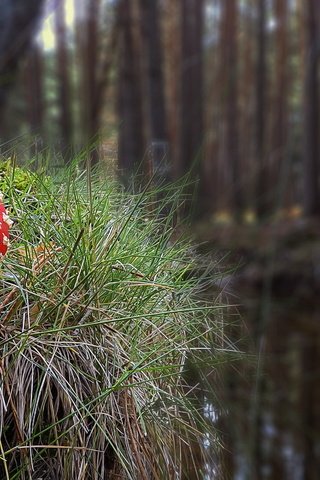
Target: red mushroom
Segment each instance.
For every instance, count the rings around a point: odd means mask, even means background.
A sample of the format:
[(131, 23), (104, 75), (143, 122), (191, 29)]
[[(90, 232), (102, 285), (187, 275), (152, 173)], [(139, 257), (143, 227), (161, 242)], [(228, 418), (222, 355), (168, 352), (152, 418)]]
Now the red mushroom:
[(9, 230), (13, 223), (10, 219), (3, 203), (3, 196), (1, 192), (0, 194), (0, 257), (6, 254), (9, 244)]

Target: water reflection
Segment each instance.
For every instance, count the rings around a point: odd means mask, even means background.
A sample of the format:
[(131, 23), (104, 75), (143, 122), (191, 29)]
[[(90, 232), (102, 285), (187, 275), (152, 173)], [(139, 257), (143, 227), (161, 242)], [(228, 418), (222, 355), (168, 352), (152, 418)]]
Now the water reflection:
[[(219, 395), (224, 408), (215, 406), (212, 411), (207, 405), (206, 410), (215, 412), (212, 419), (221, 431), (225, 449), (220, 458), (223, 472), (222, 477), (215, 477), (214, 472), (208, 473), (208, 479), (239, 480), (320, 480), (320, 341), (319, 294), (317, 284), (310, 289), (310, 284), (306, 286), (305, 271), (286, 272), (288, 277), (268, 279), (242, 275), (235, 279), (234, 287), (242, 301), (241, 318), (237, 330), (233, 325), (231, 332), (233, 339), (252, 355), (223, 368), (221, 372), (221, 391)], [(219, 419), (215, 414), (219, 408)]]

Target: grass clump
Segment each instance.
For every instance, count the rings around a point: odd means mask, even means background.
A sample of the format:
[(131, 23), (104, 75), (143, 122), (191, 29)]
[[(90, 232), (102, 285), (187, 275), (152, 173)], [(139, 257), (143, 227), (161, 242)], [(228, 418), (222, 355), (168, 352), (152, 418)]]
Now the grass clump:
[(211, 346), (214, 324), (212, 310), (194, 298), (200, 282), (190, 274), (195, 265), (194, 257), (187, 246), (171, 240), (173, 212), (164, 218), (162, 206), (158, 208), (146, 195), (130, 196), (122, 194), (116, 185), (95, 180), (89, 185), (79, 176), (57, 186), (34, 175), (33, 194), (23, 197), (9, 183), (6, 199), (15, 222), (12, 232), (12, 246), (0, 269), (0, 352), (1, 356), (0, 385), (0, 478), (9, 480), (24, 479), (165, 479), (182, 478), (183, 458), (192, 458), (191, 446), (196, 444), (204, 456), (204, 424), (184, 375), (186, 359), (192, 359)]

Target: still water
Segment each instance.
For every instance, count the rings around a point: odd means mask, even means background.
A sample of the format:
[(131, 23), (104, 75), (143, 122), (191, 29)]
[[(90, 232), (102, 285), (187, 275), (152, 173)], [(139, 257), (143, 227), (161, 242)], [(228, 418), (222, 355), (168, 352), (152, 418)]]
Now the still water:
[(258, 272), (247, 271), (235, 277), (232, 287), (233, 294), (238, 296), (240, 306), (237, 310), (239, 322), (235, 324), (233, 311), (230, 332), (232, 341), (247, 354), (221, 368), (220, 383), (213, 386), (220, 405), (213, 399), (205, 408), (212, 411), (213, 421), (221, 433), (224, 448), (219, 460), (218, 471), (214, 466), (207, 474), (206, 480), (320, 480), (320, 296), (319, 285), (310, 264), (310, 269), (281, 270), (275, 275), (270, 275), (263, 269)]

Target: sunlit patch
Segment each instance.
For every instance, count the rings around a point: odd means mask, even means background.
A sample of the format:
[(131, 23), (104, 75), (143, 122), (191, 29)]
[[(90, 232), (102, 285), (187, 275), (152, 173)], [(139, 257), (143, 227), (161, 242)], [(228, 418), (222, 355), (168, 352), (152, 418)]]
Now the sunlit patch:
[[(44, 50), (54, 50), (56, 47), (56, 41), (54, 21), (54, 6), (50, 5), (45, 13), (45, 17), (42, 23), (42, 27), (39, 33), (38, 38), (39, 43), (43, 46)], [(74, 0), (65, 0), (65, 19), (67, 27), (71, 28), (74, 23), (75, 12), (74, 7)]]

